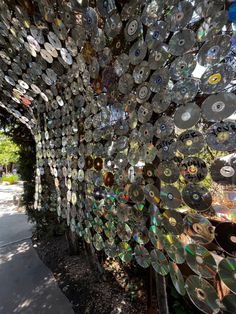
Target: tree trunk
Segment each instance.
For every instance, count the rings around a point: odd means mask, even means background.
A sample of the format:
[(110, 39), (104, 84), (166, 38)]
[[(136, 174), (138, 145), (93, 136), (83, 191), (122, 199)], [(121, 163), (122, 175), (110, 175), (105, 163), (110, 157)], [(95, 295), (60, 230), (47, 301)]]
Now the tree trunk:
[(77, 255), (79, 252), (78, 237), (76, 233), (71, 231), (69, 228), (67, 231), (66, 229), (66, 238), (68, 243), (69, 251), (71, 255)]
[(162, 276), (155, 272), (156, 286), (157, 299), (159, 311), (160, 314), (169, 314), (168, 301), (166, 287), (166, 280), (165, 276)]

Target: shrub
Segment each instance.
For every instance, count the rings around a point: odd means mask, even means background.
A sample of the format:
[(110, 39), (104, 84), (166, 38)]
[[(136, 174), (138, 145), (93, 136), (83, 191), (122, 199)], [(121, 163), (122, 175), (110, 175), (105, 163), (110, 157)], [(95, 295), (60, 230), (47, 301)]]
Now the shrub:
[(2, 176), (1, 181), (2, 182), (8, 182), (10, 184), (16, 184), (19, 180), (19, 176), (16, 174), (8, 174), (10, 175), (6, 175)]

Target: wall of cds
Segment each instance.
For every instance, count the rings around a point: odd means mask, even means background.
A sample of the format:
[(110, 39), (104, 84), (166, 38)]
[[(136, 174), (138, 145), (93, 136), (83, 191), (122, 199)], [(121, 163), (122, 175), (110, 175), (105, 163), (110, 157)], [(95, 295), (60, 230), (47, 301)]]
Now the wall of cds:
[[(86, 1), (27, 0), (21, 1), (0, 1), (0, 65), (1, 105), (28, 126), (35, 138), (37, 149), (37, 168), (35, 208), (43, 211), (45, 200), (51, 198), (58, 215), (66, 219), (70, 228), (99, 251), (103, 250), (107, 256), (128, 263), (133, 260), (144, 268), (152, 267), (158, 274), (165, 276), (169, 274), (176, 290), (182, 295), (187, 294), (198, 309), (205, 313), (236, 313), (236, 135), (235, 56), (236, 46), (234, 5), (223, 0), (212, 1), (198, 0), (176, 0)], [(52, 191), (42, 187), (42, 178), (46, 171), (50, 172), (54, 187)]]

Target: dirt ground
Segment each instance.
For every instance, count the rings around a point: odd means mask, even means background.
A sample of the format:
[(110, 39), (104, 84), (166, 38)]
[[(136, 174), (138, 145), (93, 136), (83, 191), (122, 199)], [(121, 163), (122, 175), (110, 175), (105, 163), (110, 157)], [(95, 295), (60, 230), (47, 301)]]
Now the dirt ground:
[(33, 240), (34, 246), (43, 262), (51, 269), (60, 287), (72, 304), (76, 314), (117, 314), (121, 313), (130, 314), (141, 314), (146, 313), (146, 299), (144, 285), (142, 278), (136, 276), (130, 269), (126, 269), (120, 264), (113, 260), (106, 260), (103, 264), (105, 271), (105, 277), (100, 275), (96, 269), (91, 265), (82, 247), (79, 255), (74, 256), (70, 256), (66, 240), (64, 236), (60, 236), (48, 239), (39, 239), (34, 235)]

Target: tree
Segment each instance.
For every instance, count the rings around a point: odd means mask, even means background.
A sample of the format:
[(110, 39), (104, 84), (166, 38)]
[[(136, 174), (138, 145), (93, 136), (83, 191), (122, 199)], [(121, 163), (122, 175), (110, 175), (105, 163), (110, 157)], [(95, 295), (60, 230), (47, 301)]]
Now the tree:
[(12, 141), (10, 137), (6, 136), (4, 133), (0, 132), (0, 165), (4, 166), (6, 169), (6, 173), (7, 171), (8, 166), (17, 162), (19, 158), (19, 150), (20, 150), (19, 146)]

